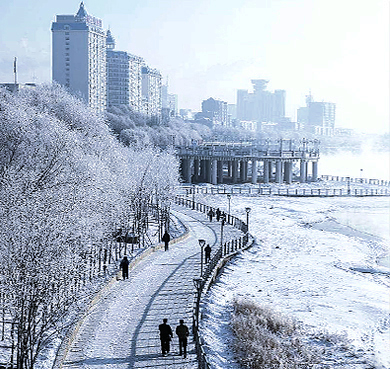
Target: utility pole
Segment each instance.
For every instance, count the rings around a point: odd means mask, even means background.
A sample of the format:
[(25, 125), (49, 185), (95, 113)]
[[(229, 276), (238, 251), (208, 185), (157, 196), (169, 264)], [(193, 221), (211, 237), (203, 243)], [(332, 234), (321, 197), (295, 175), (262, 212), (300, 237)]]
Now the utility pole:
[(17, 59), (15, 56), (14, 61), (14, 79), (15, 89), (16, 91), (17, 79)]

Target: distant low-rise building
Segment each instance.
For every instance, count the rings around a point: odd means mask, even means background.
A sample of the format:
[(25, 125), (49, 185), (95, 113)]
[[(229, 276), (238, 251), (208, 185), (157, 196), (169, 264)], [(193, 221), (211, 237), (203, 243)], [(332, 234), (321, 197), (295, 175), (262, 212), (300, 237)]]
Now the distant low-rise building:
[(20, 90), (24, 89), (28, 89), (35, 88), (37, 84), (33, 83), (26, 83), (22, 84), (18, 83), (0, 83), (0, 88), (4, 88), (9, 91), (12, 92), (17, 92)]
[(336, 104), (329, 102), (314, 102), (310, 93), (306, 98), (306, 107), (302, 107), (298, 108), (297, 113), (297, 120), (298, 126), (302, 129), (315, 134), (322, 135), (330, 136), (334, 134), (335, 130), (335, 118)]
[(217, 125), (228, 126), (227, 102), (216, 99), (210, 97), (210, 98), (202, 102), (202, 112), (197, 114), (197, 119), (205, 119), (211, 124), (207, 124), (213, 126)]

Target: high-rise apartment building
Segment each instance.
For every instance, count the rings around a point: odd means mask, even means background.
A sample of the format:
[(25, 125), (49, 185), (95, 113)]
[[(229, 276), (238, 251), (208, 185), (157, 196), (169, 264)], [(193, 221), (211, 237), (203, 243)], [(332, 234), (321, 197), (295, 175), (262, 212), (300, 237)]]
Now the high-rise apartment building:
[(102, 26), (102, 20), (89, 15), (86, 10), (82, 1), (76, 15), (56, 15), (56, 21), (52, 23), (52, 76), (53, 80), (64, 86), (68, 87), (70, 91), (79, 96), (87, 102), (90, 107), (98, 111), (104, 111), (106, 108), (106, 36)]
[(114, 50), (115, 48), (115, 40), (112, 35), (110, 30), (108, 30), (106, 39), (107, 51), (106, 49), (107, 65), (107, 107), (125, 105), (129, 105), (129, 63), (128, 56), (126, 52)]
[(142, 112), (142, 68), (144, 65), (144, 60), (140, 57), (128, 53), (124, 51), (119, 51), (115, 50), (115, 40), (110, 30), (108, 30), (106, 39), (107, 51), (107, 103), (108, 107), (114, 106), (125, 105), (130, 106), (135, 112)]
[(279, 123), (285, 116), (285, 90), (276, 90), (272, 92), (265, 90), (269, 81), (262, 79), (255, 79), (251, 81), (253, 86), (253, 93), (248, 92), (248, 90), (237, 90), (237, 119), (244, 121), (255, 121), (259, 123), (266, 122), (270, 122)]
[(157, 119), (161, 119), (162, 103), (162, 75), (157, 69), (153, 69), (146, 66), (142, 67), (142, 87), (143, 109), (143, 113), (149, 117), (156, 117)]

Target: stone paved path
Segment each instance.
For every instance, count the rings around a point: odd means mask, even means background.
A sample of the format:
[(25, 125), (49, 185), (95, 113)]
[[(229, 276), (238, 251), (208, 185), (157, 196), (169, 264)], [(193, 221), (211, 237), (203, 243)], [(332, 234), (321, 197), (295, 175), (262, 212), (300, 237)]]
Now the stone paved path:
[[(172, 245), (168, 251), (158, 250), (144, 259), (130, 271), (128, 280), (115, 282), (105, 291), (84, 320), (68, 350), (61, 366), (63, 369), (78, 368), (106, 368), (119, 369), (160, 368), (197, 369), (197, 364), (192, 332), (192, 313), (194, 294), (193, 278), (199, 276), (200, 266), (200, 248), (198, 242), (199, 237), (205, 239), (215, 251), (220, 241), (218, 239), (220, 224), (215, 222), (210, 223), (204, 214), (176, 206), (172, 212), (189, 228), (189, 237), (182, 241)], [(170, 354), (163, 358), (161, 354), (158, 326), (166, 317), (174, 332), (179, 320), (183, 318), (190, 331), (188, 346), (188, 354), (186, 359), (178, 355), (178, 340), (176, 334), (172, 342)], [(229, 233), (239, 235), (239, 231), (230, 228)]]

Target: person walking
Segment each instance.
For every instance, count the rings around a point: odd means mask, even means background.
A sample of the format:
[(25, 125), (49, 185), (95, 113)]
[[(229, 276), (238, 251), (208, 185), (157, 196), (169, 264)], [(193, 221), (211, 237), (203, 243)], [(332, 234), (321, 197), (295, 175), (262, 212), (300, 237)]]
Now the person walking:
[(162, 240), (164, 243), (165, 247), (165, 251), (168, 251), (169, 242), (170, 240), (170, 236), (167, 231), (168, 230), (166, 230), (162, 238)]
[(170, 350), (170, 342), (173, 336), (172, 330), (170, 326), (171, 325), (167, 325), (168, 319), (164, 318), (163, 323), (159, 325), (160, 336), (161, 346), (162, 355), (166, 357)]
[(213, 209), (211, 207), (209, 211), (207, 214), (209, 217), (210, 222), (212, 222), (212, 220), (215, 214), (214, 213)]
[(176, 333), (179, 339), (179, 350), (180, 355), (184, 354), (184, 358), (186, 358), (187, 350), (187, 337), (189, 336), (189, 332), (188, 327), (184, 324), (184, 320), (180, 319), (182, 320), (179, 320), (179, 324), (176, 328)]
[(222, 213), (221, 212), (219, 208), (217, 208), (216, 213), (216, 220), (219, 221)]
[(204, 250), (205, 254), (205, 263), (208, 263), (210, 261), (211, 253), (211, 248), (209, 244), (208, 243)]
[(120, 269), (122, 272), (123, 281), (125, 279), (128, 279), (128, 273), (129, 261), (126, 255), (125, 255), (122, 260), (120, 264)]

